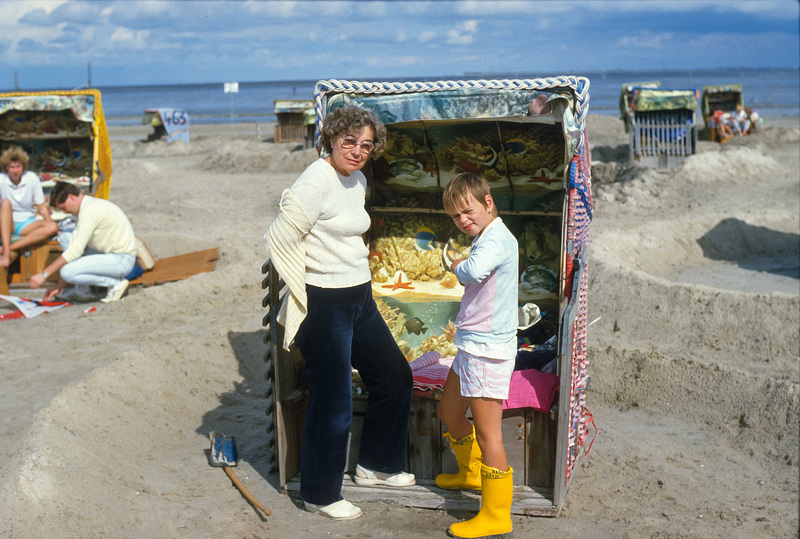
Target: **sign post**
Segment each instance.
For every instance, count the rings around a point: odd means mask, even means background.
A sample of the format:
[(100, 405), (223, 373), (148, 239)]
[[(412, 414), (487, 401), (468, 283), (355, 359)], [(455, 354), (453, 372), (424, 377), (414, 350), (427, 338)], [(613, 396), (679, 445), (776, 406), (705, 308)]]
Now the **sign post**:
[(233, 120), (233, 94), (238, 93), (239, 89), (239, 85), (238, 82), (224, 82), (224, 93), (229, 94), (230, 98), (230, 122), (234, 121)]

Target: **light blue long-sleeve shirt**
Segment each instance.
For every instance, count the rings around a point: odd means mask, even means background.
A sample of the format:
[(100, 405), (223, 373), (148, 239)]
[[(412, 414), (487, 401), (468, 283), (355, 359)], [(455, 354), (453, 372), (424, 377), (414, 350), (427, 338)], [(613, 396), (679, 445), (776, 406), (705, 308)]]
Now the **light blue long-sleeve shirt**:
[(455, 274), (465, 288), (456, 322), (455, 346), (471, 354), (496, 359), (513, 359), (516, 354), (516, 333), (518, 322), (518, 242), (499, 217), (491, 221), (473, 241), (469, 257), (455, 268)]

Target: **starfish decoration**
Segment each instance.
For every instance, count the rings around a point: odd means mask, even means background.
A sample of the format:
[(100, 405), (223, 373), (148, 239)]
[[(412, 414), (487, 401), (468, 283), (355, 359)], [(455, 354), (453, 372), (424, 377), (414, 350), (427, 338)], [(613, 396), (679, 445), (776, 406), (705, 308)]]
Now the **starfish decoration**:
[(415, 288), (411, 285), (411, 281), (407, 282), (403, 282), (403, 276), (400, 272), (396, 283), (390, 284), (382, 285), (383, 288), (391, 288), (393, 292), (400, 288), (412, 290)]
[(548, 184), (563, 181), (560, 179), (552, 179), (548, 177), (544, 172), (539, 176), (531, 176), (527, 183), (536, 182), (546, 183)]

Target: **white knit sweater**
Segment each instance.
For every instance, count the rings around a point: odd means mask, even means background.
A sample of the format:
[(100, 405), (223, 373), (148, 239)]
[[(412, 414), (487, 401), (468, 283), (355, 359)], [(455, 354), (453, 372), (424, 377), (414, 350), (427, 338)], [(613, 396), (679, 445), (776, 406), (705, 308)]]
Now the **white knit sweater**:
[(277, 321), (285, 327), (283, 347), (288, 350), (307, 311), (305, 284), (325, 288), (343, 288), (363, 284), (371, 279), (367, 260), (368, 249), (360, 236), (369, 229), (370, 219), (364, 207), (366, 180), (361, 171), (348, 176), (340, 176), (327, 161), (320, 159), (307, 168), (290, 190), (285, 190), (282, 195), (279, 214), (264, 237), (267, 250), (278, 272), (290, 288), (290, 293), (281, 306)]
[(307, 168), (290, 189), (305, 211), (312, 225), (308, 235), (304, 240), (306, 255), (306, 284), (324, 288), (344, 288), (362, 284), (371, 280), (368, 262), (368, 249), (361, 237), (370, 227), (370, 218), (365, 209), (366, 179), (360, 171), (343, 177), (325, 160), (319, 159)]

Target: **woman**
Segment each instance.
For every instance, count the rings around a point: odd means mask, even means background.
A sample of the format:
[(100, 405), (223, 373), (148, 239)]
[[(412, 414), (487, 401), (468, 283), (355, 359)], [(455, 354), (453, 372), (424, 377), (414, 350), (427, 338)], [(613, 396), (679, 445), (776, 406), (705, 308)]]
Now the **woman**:
[[(10, 253), (50, 238), (58, 233), (58, 226), (51, 218), (39, 177), (33, 172), (28, 170), (29, 156), (20, 146), (12, 146), (0, 153), (0, 215), (0, 235), (2, 239), (0, 246), (0, 266), (8, 266), (10, 262)], [(10, 238), (15, 235), (20, 237), (12, 244)], [(43, 219), (36, 219), (37, 212)]]
[(405, 467), (412, 389), (412, 372), (372, 299), (368, 251), (362, 237), (371, 224), (365, 208), (366, 180), (361, 170), (369, 158), (378, 159), (385, 145), (386, 130), (374, 113), (355, 106), (344, 106), (329, 113), (325, 120), (320, 142), (327, 155), (309, 166), (281, 199), (279, 214), (264, 238), (276, 269), (290, 288), (278, 318), (286, 330), (283, 345), (287, 350), (294, 340), (303, 357), (309, 396), (309, 403), (304, 426), (301, 460), (301, 496), (307, 509), (340, 521), (359, 517), (362, 511), (341, 497), (341, 485), (346, 462), (352, 411), (351, 366), (357, 369), (369, 395), (363, 426), (355, 482), (361, 486), (380, 485), (399, 487), (415, 485), (414, 475), (402, 471)]

